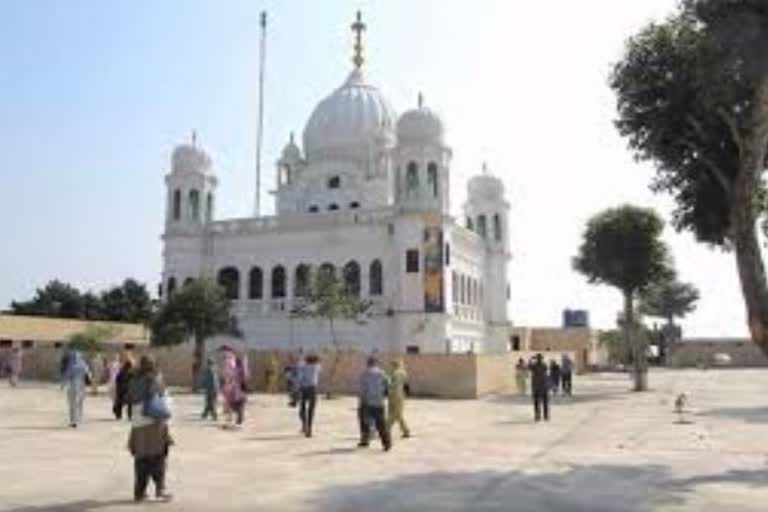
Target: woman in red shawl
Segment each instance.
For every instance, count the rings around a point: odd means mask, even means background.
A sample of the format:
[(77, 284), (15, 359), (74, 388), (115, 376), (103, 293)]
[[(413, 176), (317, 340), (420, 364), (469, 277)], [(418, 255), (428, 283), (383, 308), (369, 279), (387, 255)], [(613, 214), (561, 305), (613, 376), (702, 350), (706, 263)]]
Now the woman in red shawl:
[(238, 356), (230, 347), (224, 347), (221, 352), (220, 389), (223, 398), (225, 422), (227, 426), (232, 426), (233, 412), (236, 417), (236, 424), (241, 425), (243, 421), (244, 408), (247, 397), (245, 384), (248, 378), (247, 361), (244, 356)]

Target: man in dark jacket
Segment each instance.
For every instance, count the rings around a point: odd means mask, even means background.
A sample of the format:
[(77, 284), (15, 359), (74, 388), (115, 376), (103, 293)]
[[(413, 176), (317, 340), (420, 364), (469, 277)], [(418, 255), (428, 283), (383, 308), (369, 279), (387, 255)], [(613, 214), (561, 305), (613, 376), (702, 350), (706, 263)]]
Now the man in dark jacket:
[(371, 433), (370, 431), (371, 423), (375, 425), (385, 451), (389, 451), (392, 445), (390, 434), (387, 424), (385, 409), (387, 391), (389, 380), (387, 376), (378, 365), (378, 361), (371, 356), (367, 362), (367, 367), (360, 377), (359, 404), (359, 414), (358, 419), (361, 431), (360, 447), (368, 447)]
[(549, 421), (548, 369), (546, 364), (544, 363), (542, 354), (538, 353), (529, 366), (531, 377), (532, 396), (534, 405), (535, 421), (540, 421), (543, 413), (543, 417), (545, 421)]

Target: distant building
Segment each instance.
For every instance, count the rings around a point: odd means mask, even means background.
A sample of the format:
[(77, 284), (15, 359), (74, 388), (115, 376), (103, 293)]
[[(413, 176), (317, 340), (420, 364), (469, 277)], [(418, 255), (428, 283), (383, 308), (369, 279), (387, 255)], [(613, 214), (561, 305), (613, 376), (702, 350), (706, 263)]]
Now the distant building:
[(61, 347), (74, 335), (84, 332), (90, 327), (98, 326), (109, 328), (112, 335), (110, 339), (105, 340), (105, 344), (123, 348), (129, 346), (137, 347), (149, 345), (149, 331), (144, 325), (127, 323), (94, 321), (34, 316), (0, 314), (0, 348), (7, 348), (18, 346), (27, 349), (39, 347), (46, 348), (50, 347), (57, 348)]
[(589, 314), (587, 310), (579, 309), (576, 310), (566, 309), (563, 312), (563, 322), (562, 324), (564, 328), (575, 327), (589, 327)]

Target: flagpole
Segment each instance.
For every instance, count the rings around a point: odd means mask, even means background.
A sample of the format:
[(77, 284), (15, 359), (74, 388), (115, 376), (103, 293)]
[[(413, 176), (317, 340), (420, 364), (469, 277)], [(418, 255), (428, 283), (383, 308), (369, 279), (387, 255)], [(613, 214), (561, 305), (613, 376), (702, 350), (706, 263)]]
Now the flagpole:
[(266, 11), (262, 11), (260, 17), (260, 29), (259, 78), (258, 117), (256, 148), (256, 181), (255, 204), (255, 217), (261, 216), (261, 157), (263, 136), (264, 84), (264, 76), (266, 44), (266, 25), (267, 15)]

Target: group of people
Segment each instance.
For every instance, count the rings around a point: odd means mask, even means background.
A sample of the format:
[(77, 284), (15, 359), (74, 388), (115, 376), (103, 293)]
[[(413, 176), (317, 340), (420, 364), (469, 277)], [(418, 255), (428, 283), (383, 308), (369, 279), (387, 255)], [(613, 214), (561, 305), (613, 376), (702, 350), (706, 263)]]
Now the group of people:
[[(366, 367), (359, 379), (357, 418), (360, 431), (360, 447), (369, 446), (372, 428), (377, 430), (385, 451), (392, 447), (390, 431), (394, 423), (398, 424), (404, 438), (410, 437), (410, 431), (405, 420), (404, 413), (407, 386), (407, 374), (400, 361), (392, 361), (389, 374), (381, 369), (379, 362), (374, 356), (367, 360)], [(243, 422), (244, 408), (247, 397), (248, 365), (245, 356), (228, 347), (223, 347), (219, 365), (210, 357), (200, 375), (199, 383), (204, 395), (203, 419), (211, 418), (217, 422), (218, 397), (221, 396), (223, 408), (225, 415), (236, 415), (235, 425), (239, 425)], [(289, 406), (297, 408), (301, 434), (309, 438), (313, 436), (320, 380), (323, 370), (319, 357), (314, 354), (304, 355), (300, 353), (290, 356), (282, 373), (288, 395)], [(266, 373), (268, 386), (275, 390), (275, 383), (269, 381), (277, 372), (275, 364), (269, 364)], [(225, 426), (231, 423), (227, 418)]]
[(238, 353), (231, 347), (225, 346), (220, 349), (221, 358), (218, 367), (214, 358), (208, 358), (202, 371), (199, 376), (198, 386), (202, 389), (204, 397), (204, 407), (201, 416), (203, 420), (211, 417), (214, 421), (218, 421), (218, 409), (217, 404), (219, 393), (222, 397), (224, 418), (226, 427), (233, 427), (242, 425), (245, 417), (245, 406), (247, 401), (248, 383), (250, 376), (249, 364), (246, 355)]
[[(153, 400), (167, 398), (161, 374), (157, 371), (154, 361), (148, 356), (142, 356), (137, 364), (129, 353), (115, 358), (114, 365), (110, 365), (110, 373), (114, 376), (111, 387), (113, 395), (113, 411), (117, 419), (121, 419), (123, 408), (127, 409), (127, 416), (131, 425), (127, 446), (134, 459), (134, 497), (137, 502), (147, 499), (146, 490), (150, 479), (154, 482), (156, 498), (169, 500), (171, 496), (166, 489), (166, 462), (169, 449), (173, 443), (167, 419), (171, 416), (167, 403), (166, 412), (153, 412)], [(70, 427), (76, 428), (82, 423), (87, 387), (97, 380), (98, 376), (79, 351), (69, 347), (63, 355), (60, 364), (61, 387), (66, 390)]]
[(534, 407), (534, 415), (535, 421), (540, 421), (543, 416), (544, 421), (549, 421), (549, 396), (558, 394), (561, 388), (564, 395), (571, 396), (574, 366), (573, 360), (566, 354), (562, 355), (560, 365), (553, 359), (547, 364), (544, 360), (543, 355), (538, 353), (528, 362), (520, 358), (515, 368), (516, 372), (515, 376), (518, 392), (523, 395), (527, 394), (529, 377), (531, 382), (530, 388)]

